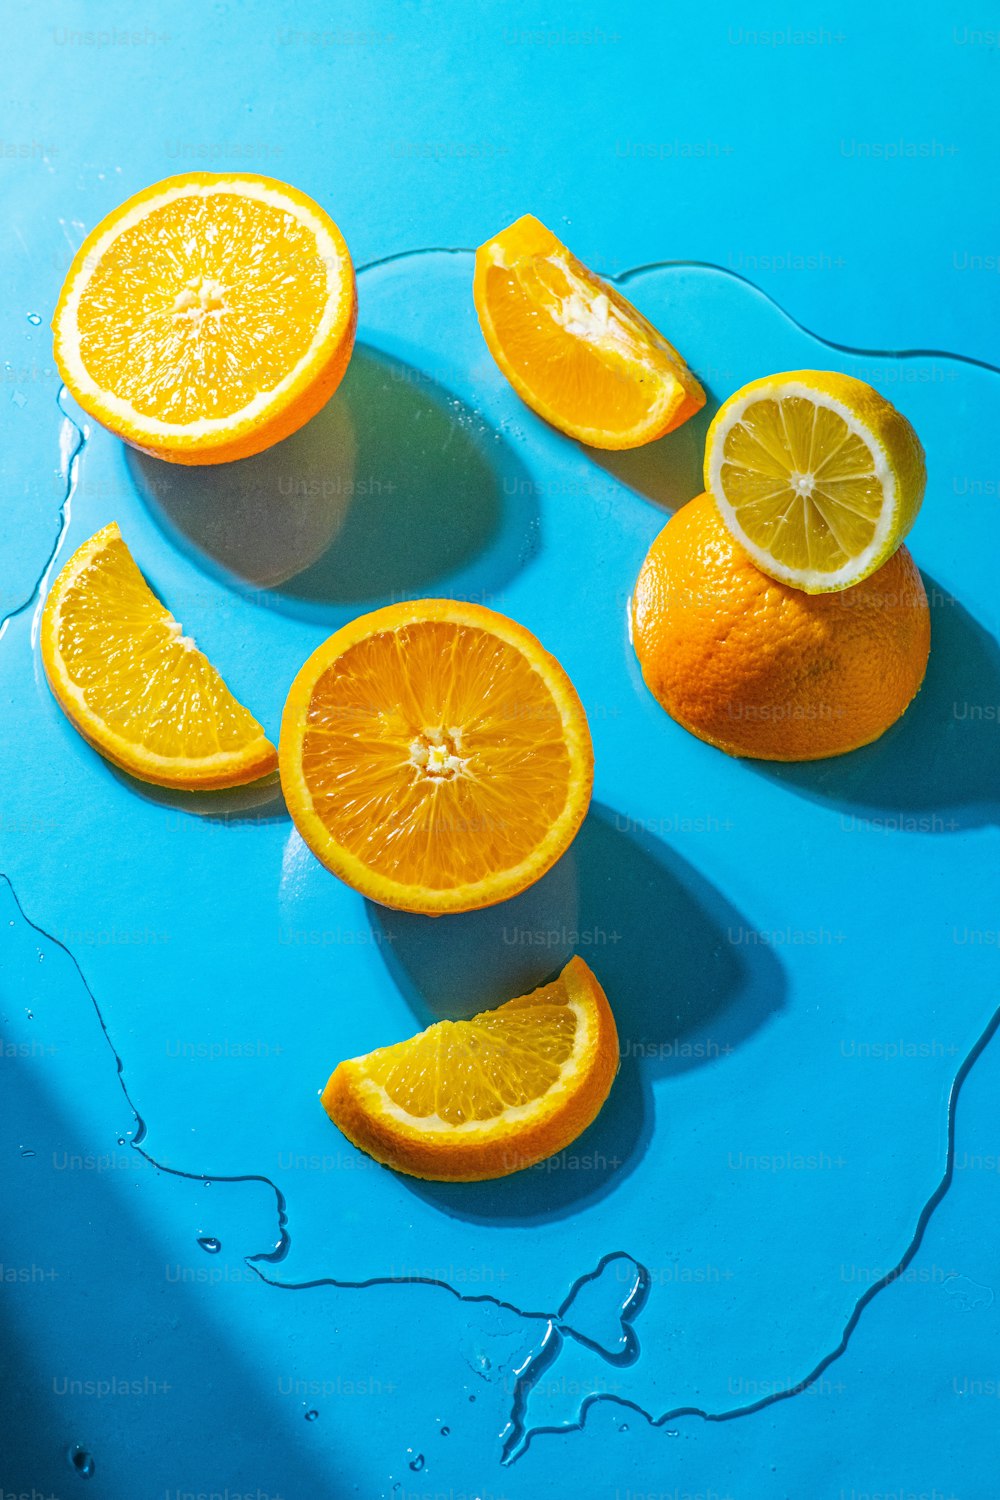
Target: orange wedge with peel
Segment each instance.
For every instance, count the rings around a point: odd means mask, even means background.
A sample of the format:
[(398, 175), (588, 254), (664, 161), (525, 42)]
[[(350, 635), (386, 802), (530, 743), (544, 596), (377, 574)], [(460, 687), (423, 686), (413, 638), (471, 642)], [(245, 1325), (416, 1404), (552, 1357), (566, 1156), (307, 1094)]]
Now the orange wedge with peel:
[(254, 174), (194, 172), (163, 180), (122, 203), (88, 235), (72, 261), (54, 314), (55, 360), (67, 388), (86, 412), (130, 444), (163, 459), (185, 464), (220, 463), (256, 454), (297, 430), (324, 405), (342, 378), (351, 354), (357, 318), (356, 282), (346, 242), (329, 216), (304, 193), (278, 180)]
[(57, 701), (78, 732), (107, 759), (139, 779), (159, 785), (195, 791), (220, 789), (250, 783), (277, 770), (277, 754), (257, 720), (236, 700), (217, 671), (151, 591), (122, 539), (118, 526), (112, 522), (85, 542), (66, 563), (47, 597), (42, 617), (41, 654), (48, 681)]
[(440, 1021), (413, 1038), (339, 1064), (323, 1091), (322, 1102), (331, 1119), (352, 1143), (380, 1162), (408, 1175), (434, 1180), (475, 1181), (499, 1177), (527, 1168), (569, 1146), (597, 1116), (611, 1088), (619, 1063), (619, 1044), (612, 1011), (596, 977), (582, 958), (574, 957), (554, 982), (467, 1021)]
[(307, 661), (294, 681), (282, 717), (279, 766), (286, 803), (301, 836), (326, 867), (363, 894), (389, 907), (434, 914), (484, 907), (518, 894), (544, 874), (566, 849), (587, 812), (592, 787), (593, 753), (585, 712), (565, 671), (524, 626), (483, 606), (451, 600), (401, 602), (360, 617), (331, 636)]
[(522, 399), (543, 418), (568, 435), (599, 449), (629, 449), (652, 441), (677, 428), (704, 405), (706, 394), (677, 351), (625, 297), (581, 263), (549, 229), (527, 214), (477, 249), (474, 282), (474, 299), (483, 335), (498, 366)]

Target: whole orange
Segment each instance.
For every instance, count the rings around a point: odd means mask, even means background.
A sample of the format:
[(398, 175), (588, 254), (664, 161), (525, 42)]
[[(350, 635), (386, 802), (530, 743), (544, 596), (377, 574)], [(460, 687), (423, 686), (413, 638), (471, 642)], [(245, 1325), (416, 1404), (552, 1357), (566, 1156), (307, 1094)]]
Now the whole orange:
[(816, 759), (845, 753), (875, 740), (902, 715), (922, 684), (930, 646), (929, 611), (922, 578), (904, 545), (876, 572), (852, 588), (813, 596), (763, 575), (725, 527), (709, 495), (703, 494), (680, 509), (657, 536), (640, 571), (633, 601), (633, 640), (646, 683), (665, 709), (690, 732), (732, 755), (784, 761)]

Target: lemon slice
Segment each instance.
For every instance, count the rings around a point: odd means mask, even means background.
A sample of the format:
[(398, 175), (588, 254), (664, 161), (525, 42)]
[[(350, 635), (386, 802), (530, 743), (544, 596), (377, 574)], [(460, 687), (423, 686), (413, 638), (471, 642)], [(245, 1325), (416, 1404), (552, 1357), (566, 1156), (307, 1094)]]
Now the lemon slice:
[(211, 790), (245, 784), (277, 770), (277, 754), (257, 720), (236, 700), (217, 671), (150, 590), (122, 538), (118, 526), (112, 522), (84, 543), (67, 562), (48, 595), (43, 614), (40, 649), (47, 678), (57, 701), (80, 734), (109, 760), (143, 781), (180, 789)]
[(532, 1165), (566, 1147), (592, 1122), (606, 1099), (619, 1065), (619, 1044), (612, 1011), (596, 977), (582, 958), (574, 957), (554, 982), (464, 1022), (441, 1021), (411, 1039), (341, 1063), (330, 1077), (321, 1099), (331, 1119), (356, 1146), (387, 1166), (423, 1179), (469, 1181), (503, 1176)]
[(705, 482), (728, 529), (761, 569), (775, 579), (811, 593), (845, 589), (870, 576), (894, 553), (909, 531), (920, 508), (927, 477), (923, 449), (910, 423), (880, 394), (859, 379), (834, 372), (800, 371), (768, 376), (745, 385), (724, 403), (711, 424), (706, 443)]

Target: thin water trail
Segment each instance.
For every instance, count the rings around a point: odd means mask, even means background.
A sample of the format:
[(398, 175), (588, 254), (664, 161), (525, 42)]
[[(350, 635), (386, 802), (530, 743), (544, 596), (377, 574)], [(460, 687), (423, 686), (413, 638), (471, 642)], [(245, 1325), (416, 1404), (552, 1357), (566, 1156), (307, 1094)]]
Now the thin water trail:
[(210, 1173), (184, 1171), (161, 1162), (142, 1147), (147, 1131), (146, 1123), (131, 1095), (125, 1077), (125, 1062), (116, 1048), (100, 1006), (75, 955), (66, 944), (28, 916), (8, 875), (0, 871), (0, 883), (6, 886), (16, 909), (25, 925), (67, 956), (89, 1000), (114, 1063), (119, 1086), (135, 1122), (135, 1128), (128, 1143), (151, 1167), (166, 1174), (198, 1182), (262, 1182), (274, 1192), (277, 1212), (277, 1236), (272, 1248), (247, 1257), (248, 1262), (274, 1264), (285, 1259), (291, 1242), (287, 1230), (286, 1202), (281, 1190), (266, 1176), (255, 1174), (220, 1176)]
[[(947, 1121), (947, 1153), (945, 1166), (939, 1182), (921, 1209), (911, 1238), (896, 1264), (877, 1280), (870, 1284), (856, 1302), (837, 1345), (823, 1356), (809, 1373), (796, 1383), (740, 1406), (715, 1411), (690, 1405), (676, 1406), (656, 1416), (640, 1404), (618, 1394), (600, 1392), (583, 1398), (576, 1421), (556, 1427), (523, 1428), (523, 1438), (516, 1451), (505, 1455), (505, 1461), (522, 1456), (535, 1438), (544, 1435), (557, 1435), (583, 1429), (589, 1409), (598, 1401), (607, 1401), (636, 1412), (653, 1427), (660, 1428), (680, 1419), (692, 1417), (711, 1423), (721, 1423), (753, 1415), (806, 1392), (846, 1353), (852, 1336), (867, 1306), (883, 1291), (904, 1275), (920, 1248), (932, 1217), (952, 1184), (955, 1166), (956, 1114), (961, 1090), (975, 1063), (1000, 1029), (1000, 1013), (998, 1009), (961, 1063), (949, 1094)], [(967, 1278), (955, 1277), (958, 1282)]]
[(31, 630), (31, 643), (33, 650), (37, 643), (41, 611), (48, 582), (70, 524), (73, 498), (77, 487), (81, 461), (90, 435), (89, 424), (79, 424), (69, 413), (64, 403), (69, 398), (65, 386), (60, 386), (56, 395), (56, 402), (62, 416), (59, 434), (59, 459), (58, 470), (63, 488), (56, 519), (56, 534), (50, 550), (26, 597), (0, 620), (0, 641), (1, 643), (12, 621), (35, 604)]

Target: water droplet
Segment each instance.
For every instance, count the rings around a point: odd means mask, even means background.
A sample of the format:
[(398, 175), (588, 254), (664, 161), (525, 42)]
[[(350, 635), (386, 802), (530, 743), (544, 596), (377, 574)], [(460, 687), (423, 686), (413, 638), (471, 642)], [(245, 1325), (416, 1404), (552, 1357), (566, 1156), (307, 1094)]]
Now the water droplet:
[(470, 1403), (475, 1403), (477, 1397), (473, 1394), (470, 1394), (468, 1398)]
[(36, 1156), (36, 1152), (29, 1148), (21, 1148), (20, 1152), (21, 1158), (32, 1158)]
[(221, 1242), (218, 1238), (210, 1236), (198, 1238), (197, 1243), (207, 1252), (211, 1254), (218, 1253), (221, 1249)]
[(450, 1428), (447, 1426), (442, 1426), (441, 1431), (441, 1437), (447, 1437), (450, 1433)]
[(318, 1411), (314, 1409), (305, 1412), (305, 1420), (309, 1422), (315, 1421), (318, 1417)]
[(34, 1020), (34, 1014), (31, 1009), (26, 1007), (24, 1012), (29, 1020)]
[(624, 1432), (628, 1432), (629, 1428), (627, 1423), (622, 1423), (619, 1428), (619, 1431)]
[(423, 1454), (418, 1453), (409, 1463), (409, 1467), (412, 1471), (419, 1472), (424, 1468), (425, 1463), (425, 1459)]
[(29, 313), (27, 316), (27, 320), (34, 326), (38, 326), (41, 324), (42, 320), (41, 316), (36, 313)]
[(94, 1475), (96, 1467), (94, 1458), (81, 1445), (73, 1445), (68, 1449), (67, 1457), (70, 1465), (82, 1478), (89, 1478)]
[(209, 1188), (211, 1186), (211, 1182), (209, 1180), (205, 1180), (202, 1185), (206, 1188)]
[(38, 963), (43, 963), (45, 955), (43, 953), (39, 953), (38, 958)]
[(124, 1146), (125, 1142), (125, 1138), (120, 1137), (116, 1139), (119, 1146)]

